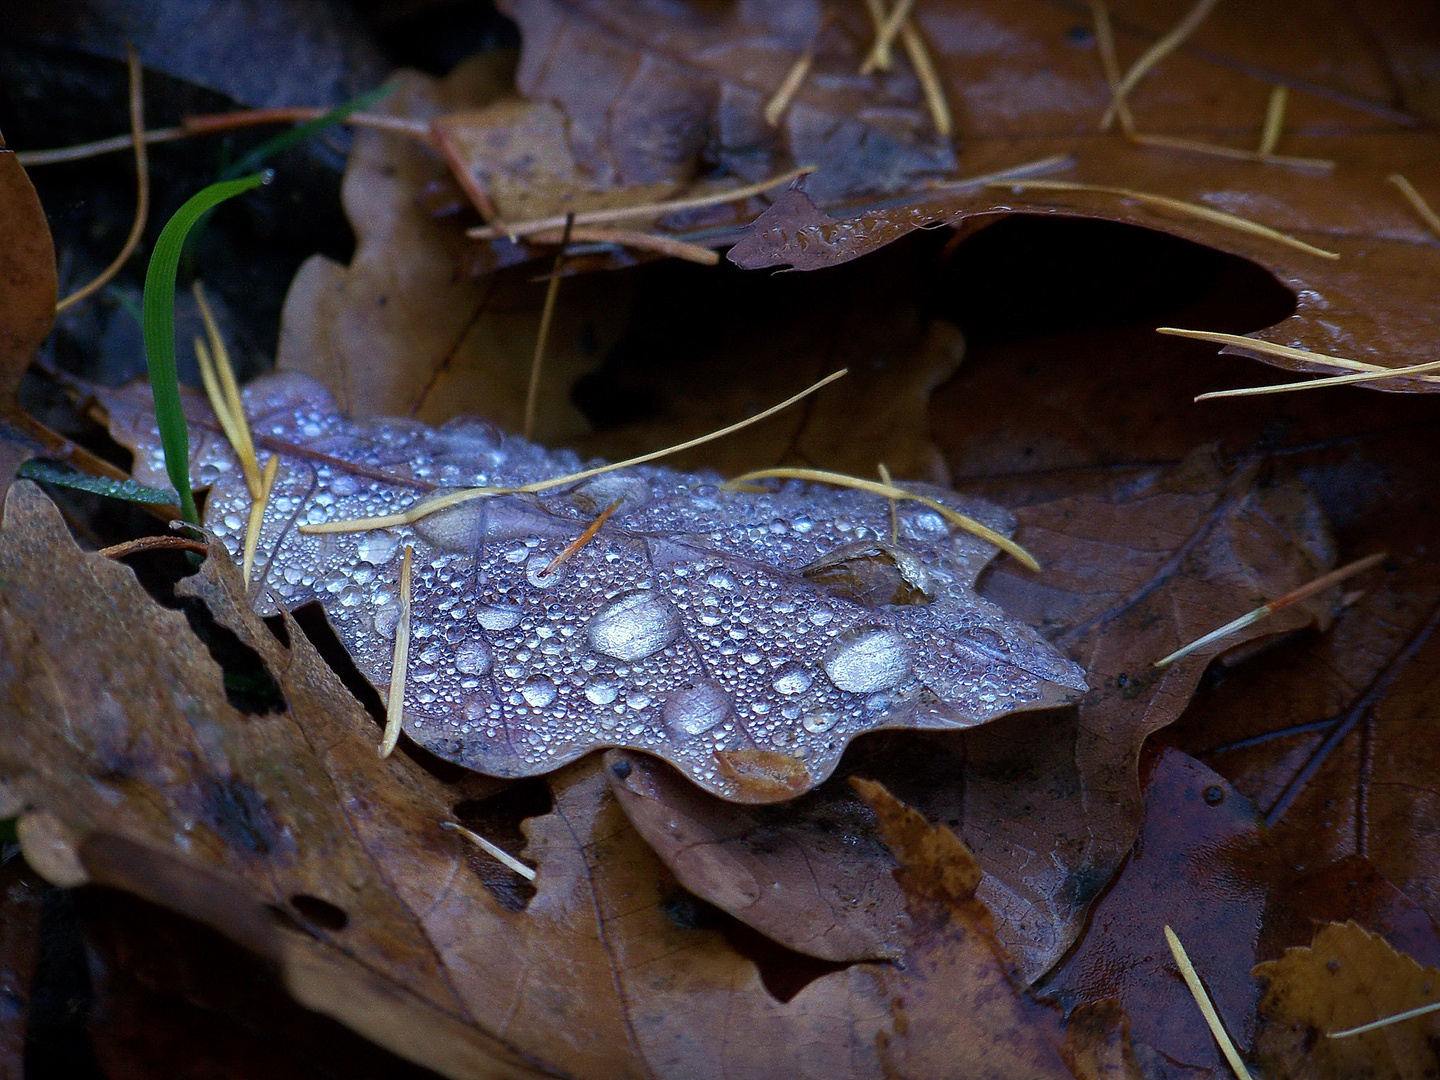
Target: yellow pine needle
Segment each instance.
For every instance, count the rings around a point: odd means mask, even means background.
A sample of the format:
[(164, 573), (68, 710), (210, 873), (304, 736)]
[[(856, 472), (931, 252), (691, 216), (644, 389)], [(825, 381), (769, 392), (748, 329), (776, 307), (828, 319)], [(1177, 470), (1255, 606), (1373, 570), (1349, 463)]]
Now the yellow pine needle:
[(757, 480), (768, 479), (793, 479), (850, 488), (892, 499), (918, 502), (939, 513), (956, 526), (998, 547), (1015, 558), (1030, 569), (1039, 571), (1040, 565), (1030, 554), (1012, 540), (967, 516), (929, 497), (908, 491), (889, 483), (882, 483), (831, 471), (803, 468), (778, 467), (753, 471), (728, 481), (724, 487), (732, 490)]
[(901, 38), (921, 86), (936, 131), (943, 138), (949, 138), (953, 132), (953, 120), (944, 92), (944, 88), (922, 35), (911, 20), (906, 20), (901, 26)]
[(532, 361), (523, 418), (523, 437), (527, 440), (532, 440), (543, 360), (558, 293), (565, 251), (573, 227), (573, 218), (567, 218), (554, 260), (540, 319)]
[(1097, 44), (1102, 66), (1122, 130), (1127, 135), (1134, 135), (1136, 126), (1126, 100), (1116, 97), (1121, 78), (1108, 7), (1104, 0), (1091, 0), (1091, 8)]
[(1267, 105), (1267, 110), (1258, 151), (1262, 157), (1268, 157), (1273, 153), (1283, 129), (1283, 124), (1288, 98), (1288, 89), (1283, 85), (1272, 86)]
[(264, 516), (278, 471), (280, 460), (278, 456), (272, 454), (267, 462), (262, 475), (259, 494), (252, 500), (243, 547), (242, 578), (244, 585), (248, 589)]
[(406, 544), (402, 558), (399, 589), (400, 614), (396, 627), (395, 644), (386, 713), (386, 724), (381, 744), (378, 749), (380, 758), (386, 758), (393, 752), (402, 729), (404, 696), (406, 684), (411, 625), (411, 568), (413, 547)]
[(1434, 235), (1440, 239), (1440, 218), (1421, 195), (1403, 175), (1396, 173), (1390, 175), (1387, 179), (1398, 188)]
[(219, 331), (218, 324), (205, 296), (201, 282), (197, 279), (193, 284), (192, 288), (214, 356), (215, 368), (233, 419), (244, 441), (243, 447), (238, 449), (258, 466), (253, 439), (243, 410), (243, 399), (239, 390), (227, 348)]
[(1111, 104), (1101, 121), (1101, 131), (1109, 130), (1120, 106), (1124, 104), (1128, 95), (1145, 75), (1157, 64), (1182, 44), (1205, 19), (1216, 4), (1217, 0), (1199, 0), (1172, 30), (1154, 44), (1135, 61), (1114, 90)]
[(929, 191), (961, 190), (984, 187), (996, 182), (1029, 177), (1070, 168), (1076, 163), (1072, 155), (1065, 154), (1050, 156), (992, 172), (954, 180), (928, 182), (926, 186)]
[(512, 856), (488, 840), (469, 829), (455, 823), (442, 821), (440, 824), (443, 829), (456, 832), (512, 871), (532, 882), (537, 878), (535, 870)]
[(764, 117), (769, 127), (778, 127), (791, 102), (801, 86), (813, 63), (815, 47), (813, 39), (791, 67), (764, 109)]
[[(706, 195), (578, 213), (574, 214), (574, 225), (593, 225), (666, 216), (679, 211), (702, 208), (740, 201), (789, 183), (799, 177), (815, 171), (815, 166), (805, 165), (756, 183)], [(522, 237), (563, 228), (567, 220), (565, 215), (511, 224), (502, 230), (487, 226), (474, 227), (467, 231), (467, 236), (479, 239), (493, 239), (505, 237)]]
[[(1277, 344), (1240, 335), (1167, 327), (1159, 327), (1156, 332), (1245, 349), (1261, 354), (1324, 365), (1347, 370), (1387, 374), (1395, 370), (1379, 365)], [(1440, 377), (1427, 376), (1420, 381), (1440, 382)]]
[(901, 28), (908, 18), (915, 4), (915, 0), (897, 0), (895, 7), (891, 10), (877, 30), (875, 42), (860, 69), (860, 74), (869, 74), (877, 70), (890, 70), (890, 49)]
[(130, 232), (120, 251), (112, 261), (98, 276), (75, 292), (57, 302), (56, 314), (96, 293), (114, 278), (133, 254), (141, 241), (148, 218), (150, 195), (147, 143), (144, 124), (143, 83), (143, 66), (136, 50), (131, 46), (127, 46), (127, 57), (129, 80), (129, 107), (131, 126), (130, 142), (134, 148), (137, 188), (136, 209)]
[[(898, 543), (898, 501), (892, 497), (889, 501), (891, 524), (891, 543)], [(877, 463), (877, 471), (883, 484), (887, 486), (894, 486), (892, 477), (886, 464), (882, 461)]]
[(197, 335), (194, 340), (194, 347), (203, 384), (216, 419), (235, 452), (247, 487), (253, 500), (260, 493), (260, 478), (255, 459), (242, 454), (243, 436), (238, 430), (216, 372), (213, 360), (203, 338)]
[(578, 537), (565, 547), (537, 576), (549, 576), (594, 538), (609, 516), (622, 504), (623, 500), (616, 500), (597, 516)]
[(1366, 372), (1267, 386), (1235, 389), (1205, 393), (1194, 398), (1196, 402), (1224, 398), (1256, 396), (1370, 382), (1390, 378), (1417, 375), (1440, 370), (1440, 360), (1410, 366), (1387, 369), (1376, 372)]
[(1329, 171), (1335, 167), (1335, 161), (1328, 159), (1298, 157), (1259, 152), (1171, 136), (1143, 134), (1131, 131), (1126, 134), (1131, 142), (1140, 145), (1206, 155), (1233, 160), (1246, 161), (1314, 171)]
[(1369, 1023), (1341, 1031), (1329, 1033), (1328, 1037), (1334, 1039), (1350, 1037), (1395, 1024), (1440, 1010), (1440, 1002), (1435, 1002), (1430, 1004), (1414, 1008), (1400, 1013), (1385, 1017)]
[(703, 436), (629, 459), (550, 479), (508, 488), (483, 487), (467, 489), (420, 502), (400, 513), (353, 520), (300, 525), (298, 531), (308, 534), (363, 531), (411, 524), (441, 510), (473, 500), (511, 494), (536, 493), (579, 482), (610, 472), (643, 464), (693, 448), (729, 435), (775, 415), (847, 374), (849, 369), (840, 369), (788, 399), (753, 416)]
[(1183, 978), (1223, 1054), (1239, 1080), (1253, 1080), (1227, 1032), (1182, 944), (1169, 925), (1165, 925), (1163, 931), (1168, 945)]
[(987, 186), (997, 188), (1009, 188), (1013, 190), (1064, 191), (1113, 195), (1202, 220), (1241, 232), (1281, 243), (1327, 259), (1339, 259), (1341, 255), (1311, 245), (1294, 237), (1242, 217), (1166, 196), (1116, 186), (1045, 180), (1020, 180), (1016, 181), (992, 181)]
[(1213, 643), (1223, 639), (1274, 613), (1319, 593), (1379, 563), (1387, 557), (1387, 553), (1381, 552), (1362, 558), (1330, 572), (1204, 635), (1156, 662), (1155, 667), (1164, 667)]
[[(570, 240), (575, 243), (606, 243), (639, 250), (649, 250), (664, 255), (709, 266), (718, 265), (719, 254), (712, 249), (664, 235), (636, 230), (595, 227), (576, 227), (571, 229)], [(563, 233), (562, 229), (530, 234), (529, 239), (536, 244), (560, 244)]]

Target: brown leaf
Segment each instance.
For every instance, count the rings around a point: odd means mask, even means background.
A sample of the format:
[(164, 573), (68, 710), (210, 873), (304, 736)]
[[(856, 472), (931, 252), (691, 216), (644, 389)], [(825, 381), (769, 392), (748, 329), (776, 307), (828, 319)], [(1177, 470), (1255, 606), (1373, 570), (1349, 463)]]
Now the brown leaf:
[(28, 1021), (32, 1003), (32, 985), (40, 953), (40, 930), (44, 885), (19, 859), (11, 858), (0, 868), (0, 1004), (0, 1076), (8, 1080), (23, 1080)]
[(1289, 948), (1282, 959), (1259, 965), (1254, 972), (1269, 983), (1260, 1006), (1262, 1020), (1255, 1044), (1255, 1058), (1273, 1073), (1297, 1080), (1326, 1080), (1362, 1076), (1383, 1076), (1416, 1080), (1434, 1074), (1437, 1064), (1436, 1044), (1440, 1039), (1440, 1013), (1433, 1013), (1342, 1040), (1327, 1035), (1434, 1002), (1440, 989), (1440, 968), (1425, 968), (1353, 922), (1323, 926), (1310, 947)]
[[(1393, 367), (1433, 360), (1432, 334), (1416, 313), (1429, 308), (1435, 241), (1386, 176), (1398, 172), (1415, 179), (1434, 174), (1440, 143), (1389, 104), (1390, 76), (1352, 20), (1337, 7), (1296, 18), (1294, 9), (1274, 0), (1257, 8), (1216, 7), (1193, 47), (1171, 55), (1147, 77), (1129, 100), (1141, 132), (1247, 147), (1258, 137), (1270, 82), (1291, 86), (1282, 153), (1337, 161), (1331, 172), (1269, 166), (1128, 143), (1120, 133), (1101, 134), (1096, 125), (1109, 97), (1092, 37), (1075, 48), (1074, 15), (1044, 4), (992, 5), (967, 13), (934, 4), (915, 16), (932, 44), (966, 143), (957, 168), (962, 176), (982, 175), (1051, 155), (1072, 155), (1075, 165), (1060, 180), (1147, 192), (1242, 216), (1340, 255), (1337, 261), (1111, 193), (1057, 190), (1001, 190), (975, 186), (921, 195), (903, 203), (839, 209), (822, 198), (823, 213), (792, 203), (766, 212), (729, 256), (742, 266), (818, 268), (856, 257), (919, 229), (945, 224), (971, 230), (1013, 213), (1098, 217), (1157, 229), (1246, 257), (1269, 270), (1298, 296), (1296, 313), (1253, 337)], [(1166, 16), (1141, 10), (1147, 33), (1120, 19), (1118, 47), (1125, 64), (1150, 43)], [(1386, 389), (1435, 390), (1438, 384), (1409, 379), (1382, 384)], [(1355, 69), (1341, 73), (1329, 58), (1342, 54), (1356, 57)], [(1297, 370), (1316, 370), (1306, 363), (1265, 357), (1265, 362)], [(1414, 17), (1415, 31), (1434, 33), (1433, 19)], [(1405, 37), (1392, 26), (1387, 43)]]
[[(251, 384), (247, 404), (261, 444), (282, 456), (251, 591), (265, 614), (319, 600), (371, 686), (389, 686), (400, 607), (397, 592), (403, 548), (413, 544), (422, 564), (413, 592), (415, 646), (405, 685), (406, 732), (433, 753), (494, 776), (537, 776), (602, 746), (627, 746), (661, 755), (711, 792), (742, 801), (776, 801), (805, 791), (830, 773), (850, 738), (881, 726), (952, 728), (1071, 701), (1085, 685), (1083, 673), (1025, 627), (974, 596), (970, 584), (996, 550), (919, 502), (892, 507), (882, 496), (795, 482), (775, 491), (726, 491), (715, 476), (638, 466), (541, 492), (471, 500), (398, 528), (314, 534), (296, 528), (410, 507), (421, 492), (478, 485), (515, 487), (573, 474), (581, 464), (572, 454), (548, 452), (470, 419), (436, 430), (401, 421), (344, 421), (317, 383), (283, 373)], [(908, 553), (927, 604), (875, 604), (806, 579), (803, 570), (817, 559), (884, 540), (898, 526), (895, 550)], [(205, 512), (215, 532), (238, 549), (251, 502), (232, 451), (197, 405), (191, 451), (197, 477), (214, 483)], [(159, 435), (143, 388), (104, 393), (116, 437), (137, 449), (137, 476), (159, 474)], [(738, 750), (784, 755), (785, 769), (757, 787), (715, 756)], [(549, 566), (605, 507), (621, 503), (599, 532), (552, 573)], [(1004, 510), (961, 499), (968, 514), (1006, 529)], [(945, 489), (921, 486), (927, 497), (955, 500)]]

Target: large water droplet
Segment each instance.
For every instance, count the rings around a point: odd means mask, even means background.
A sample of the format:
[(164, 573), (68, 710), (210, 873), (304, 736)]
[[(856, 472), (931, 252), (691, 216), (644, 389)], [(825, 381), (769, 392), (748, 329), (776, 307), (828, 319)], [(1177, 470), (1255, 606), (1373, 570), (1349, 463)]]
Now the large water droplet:
[(460, 644), (455, 653), (455, 667), (461, 673), (478, 676), (487, 674), (491, 669), (493, 661), (491, 652), (484, 642), (476, 638), (472, 638)]
[(483, 606), (476, 611), (476, 619), (484, 629), (492, 631), (499, 631), (511, 629), (519, 623), (521, 618), (521, 612), (518, 605), (510, 604), (495, 604)]
[(586, 629), (587, 639), (594, 650), (623, 662), (632, 662), (655, 654), (670, 644), (679, 636), (681, 629), (679, 613), (669, 601), (649, 590), (638, 590), (620, 596), (602, 608), (590, 621)]
[(724, 721), (731, 711), (731, 699), (717, 682), (707, 679), (700, 679), (671, 693), (664, 702), (663, 717), (667, 726), (674, 730), (691, 735), (702, 734)]
[(552, 703), (558, 694), (555, 684), (546, 676), (542, 674), (537, 674), (532, 676), (523, 683), (520, 688), (521, 694), (526, 702), (533, 707), (542, 708)]
[(831, 682), (841, 690), (867, 694), (893, 687), (905, 680), (910, 673), (911, 665), (905, 643), (897, 633), (885, 627), (855, 628), (841, 636), (824, 656), (822, 665)]
[(802, 726), (806, 731), (817, 734), (825, 732), (835, 725), (839, 718), (838, 713), (831, 711), (822, 711), (805, 715), (801, 721)]
[(388, 561), (398, 545), (399, 537), (387, 530), (374, 530), (363, 534), (357, 544), (356, 552), (359, 558), (377, 565), (381, 565)]
[(592, 703), (598, 705), (607, 705), (613, 702), (618, 695), (619, 688), (617, 683), (604, 680), (596, 680), (587, 684), (584, 691), (586, 698)]
[(802, 693), (810, 687), (813, 681), (813, 677), (809, 670), (797, 663), (792, 662), (784, 665), (777, 672), (772, 682), (773, 688), (778, 692), (785, 695), (793, 695)]

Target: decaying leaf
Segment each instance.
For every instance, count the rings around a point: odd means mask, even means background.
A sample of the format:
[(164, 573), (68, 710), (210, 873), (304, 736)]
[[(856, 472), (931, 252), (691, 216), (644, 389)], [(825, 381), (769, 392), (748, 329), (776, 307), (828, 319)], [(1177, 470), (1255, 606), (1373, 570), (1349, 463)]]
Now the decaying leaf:
[[(441, 756), (495, 776), (545, 773), (602, 745), (655, 752), (708, 790), (732, 799), (762, 802), (793, 797), (828, 776), (853, 736), (880, 727), (954, 728), (1070, 701), (1086, 686), (1082, 671), (972, 592), (973, 581), (995, 550), (920, 503), (899, 503), (893, 543), (890, 502), (882, 497), (790, 482), (772, 494), (723, 490), (718, 476), (644, 467), (609, 473), (550, 492), (472, 500), (402, 527), (313, 535), (296, 528), (403, 510), (431, 491), (487, 485), (510, 487), (573, 474), (580, 460), (503, 436), (487, 424), (456, 421), (439, 430), (401, 421), (352, 422), (339, 417), (324, 389), (304, 377), (277, 375), (251, 385), (246, 402), (258, 443), (282, 457), (253, 579), (262, 613), (319, 600), (363, 673), (378, 687), (391, 679), (400, 549), (414, 543), (420, 568), (414, 588), (413, 657), (405, 685), (406, 729), (414, 740)], [(192, 457), (201, 482), (213, 483), (206, 514), (217, 534), (238, 548), (249, 503), (230, 446), (196, 409)], [(923, 603), (870, 603), (843, 581), (810, 582), (805, 567), (841, 552), (861, 562), (899, 559)], [(137, 477), (160, 467), (158, 436), (142, 388), (106, 395), (117, 437), (137, 448)], [(922, 484), (918, 489), (1004, 531), (1009, 525), (1005, 511)], [(602, 510), (621, 501), (595, 538), (554, 568), (551, 564)]]
[(1260, 1008), (1261, 1022), (1255, 1045), (1255, 1057), (1270, 1071), (1294, 1080), (1335, 1080), (1362, 1076), (1391, 1077), (1414, 1080), (1434, 1075), (1440, 1062), (1440, 1011), (1346, 1038), (1334, 1039), (1327, 1036), (1440, 1000), (1440, 968), (1425, 968), (1353, 922), (1323, 926), (1309, 947), (1288, 948), (1283, 958), (1259, 965), (1254, 973), (1268, 983)]

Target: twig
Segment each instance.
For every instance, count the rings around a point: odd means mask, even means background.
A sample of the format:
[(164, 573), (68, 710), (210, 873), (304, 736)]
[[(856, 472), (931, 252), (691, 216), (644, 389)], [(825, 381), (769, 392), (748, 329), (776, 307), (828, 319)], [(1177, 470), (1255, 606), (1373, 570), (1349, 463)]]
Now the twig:
[(439, 825), (445, 830), (457, 832), (483, 851), (515, 873), (532, 882), (536, 879), (536, 871), (506, 852), (490, 841), (469, 829), (455, 823), (442, 821)]
[(1421, 195), (1403, 175), (1397, 173), (1389, 175), (1388, 180), (1398, 188), (1435, 236), (1440, 239), (1440, 218)]
[(734, 478), (726, 483), (725, 487), (731, 489), (760, 479), (794, 479), (855, 489), (890, 499), (916, 501), (934, 510), (962, 529), (994, 545), (1014, 557), (1029, 569), (1037, 571), (1041, 569), (1040, 565), (1026, 550), (1009, 538), (936, 500), (887, 483), (881, 483), (830, 471), (805, 468), (778, 467), (753, 471)]
[(1169, 925), (1165, 925), (1163, 931), (1168, 945), (1183, 978), (1223, 1054), (1239, 1080), (1252, 1080), (1249, 1072), (1227, 1032), (1182, 944)]
[(444, 509), (478, 499), (525, 493), (537, 493), (586, 480), (598, 475), (643, 464), (693, 448), (729, 435), (775, 415), (847, 374), (849, 369), (840, 369), (788, 399), (757, 414), (706, 435), (622, 461), (600, 466), (563, 476), (510, 488), (471, 488), (419, 502), (402, 513), (352, 520), (299, 525), (299, 531), (306, 534), (365, 531), (412, 523)]
[(107, 267), (94, 279), (56, 304), (56, 313), (60, 312), (92, 295), (111, 281), (134, 253), (140, 242), (148, 219), (150, 192), (148, 158), (144, 127), (143, 69), (138, 53), (133, 46), (127, 46), (127, 58), (129, 73), (129, 105), (131, 128), (131, 141), (135, 149), (135, 160), (137, 191), (135, 214), (129, 234), (121, 250)]
[(475, 174), (468, 166), (447, 130), (446, 118), (440, 117), (430, 123), (430, 138), (436, 149), (447, 164), (452, 175), (486, 223), (504, 232), (507, 228), (494, 203), (479, 182)]
[(1294, 237), (1241, 217), (1204, 206), (1168, 197), (1121, 187), (1048, 180), (1026, 180), (1022, 181), (992, 181), (986, 186), (1018, 190), (1065, 191), (1108, 194), (1132, 199), (1143, 204), (1176, 212), (1241, 232), (1271, 240), (1328, 259), (1339, 259), (1341, 255), (1309, 244)]
[(406, 684), (411, 625), (411, 568), (413, 547), (407, 544), (403, 552), (399, 588), (400, 613), (396, 628), (396, 634), (386, 714), (386, 724), (378, 755), (384, 759), (393, 752), (402, 729), (404, 696)]
[[(713, 206), (743, 200), (788, 183), (815, 170), (814, 166), (806, 165), (756, 183), (711, 194), (617, 208), (580, 212), (573, 214), (575, 225), (591, 225), (660, 217), (676, 212)], [(568, 214), (512, 224), (502, 231), (486, 225), (467, 230), (467, 236), (478, 239), (494, 239), (512, 236), (521, 237), (565, 227)]]
[(1387, 553), (1381, 552), (1362, 558), (1330, 572), (1204, 635), (1156, 662), (1155, 667), (1164, 667), (1213, 643), (1234, 634), (1260, 620), (1321, 592), (1379, 563), (1387, 557)]
[(860, 74), (869, 74), (876, 70), (888, 70), (890, 65), (890, 48), (901, 27), (909, 17), (916, 0), (897, 0), (896, 4), (877, 31), (876, 38), (871, 50), (860, 69)]
[(1268, 386), (1244, 388), (1211, 392), (1194, 397), (1195, 402), (1214, 399), (1264, 395), (1369, 382), (1394, 377), (1402, 377), (1440, 370), (1440, 360), (1421, 364), (1372, 372), (1358, 373)]
[(1379, 1019), (1369, 1023), (1341, 1031), (1329, 1033), (1328, 1037), (1334, 1039), (1351, 1037), (1440, 1010), (1440, 1002), (1432, 1003)]
[(1276, 85), (1272, 87), (1267, 106), (1267, 110), (1258, 151), (1262, 159), (1271, 156), (1282, 132), (1285, 112), (1288, 99), (1288, 88), (1283, 85)]
[(1215, 6), (1217, 0), (1199, 0), (1174, 28), (1142, 54), (1124, 75), (1112, 96), (1112, 101), (1101, 122), (1101, 130), (1106, 131), (1112, 126), (1119, 106), (1149, 70), (1182, 44), (1204, 20)]
[(141, 537), (99, 549), (96, 553), (114, 560), (123, 559), (139, 553), (157, 550), (182, 550), (203, 555), (208, 554), (209, 548), (204, 542), (184, 537), (161, 535)]
[[(1379, 365), (1277, 344), (1240, 335), (1159, 326), (1157, 333), (1188, 338), (1252, 351), (1264, 355), (1268, 355), (1354, 371), (1388, 374), (1396, 370)], [(1440, 383), (1440, 376), (1421, 376), (1419, 381)]]
[(523, 437), (528, 441), (532, 439), (543, 360), (559, 286), (565, 253), (573, 226), (574, 214), (567, 217), (554, 260), (540, 319), (533, 356), (523, 419)]
[[(712, 249), (668, 236), (636, 230), (589, 227), (573, 227), (570, 236), (571, 242), (615, 244), (627, 248), (653, 251), (659, 254), (705, 265), (718, 265), (719, 255)], [(546, 232), (532, 233), (527, 238), (530, 242), (541, 245), (560, 244), (564, 230), (551, 230)]]

